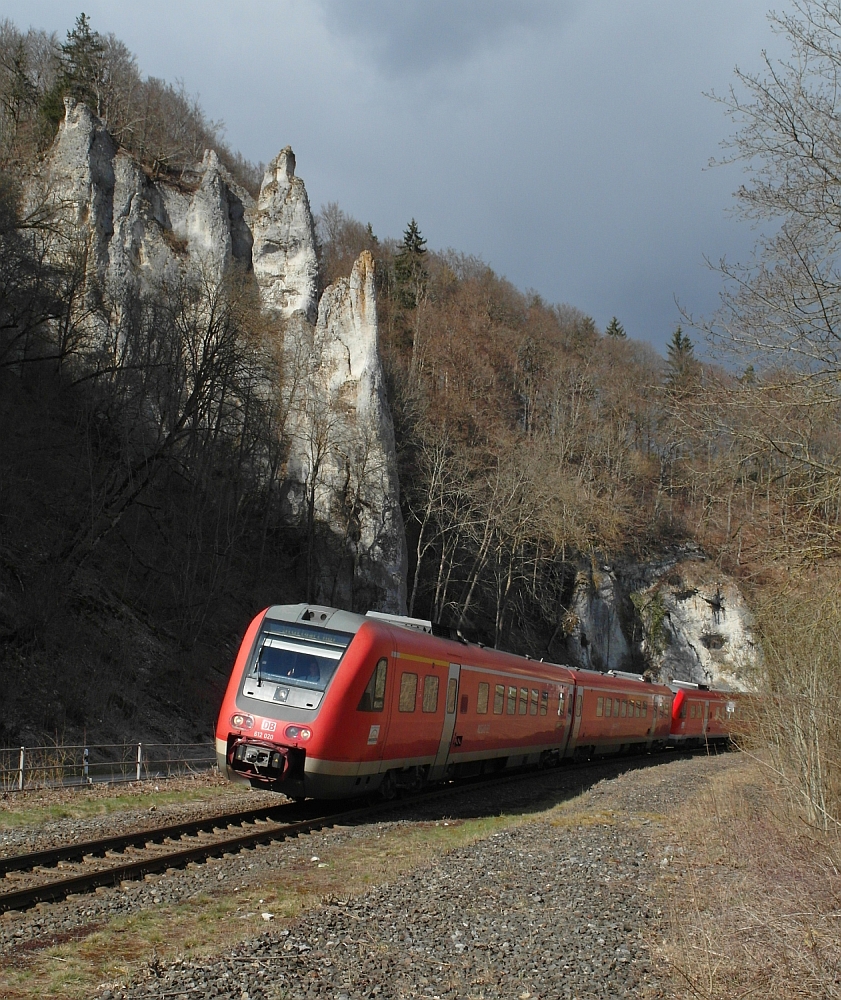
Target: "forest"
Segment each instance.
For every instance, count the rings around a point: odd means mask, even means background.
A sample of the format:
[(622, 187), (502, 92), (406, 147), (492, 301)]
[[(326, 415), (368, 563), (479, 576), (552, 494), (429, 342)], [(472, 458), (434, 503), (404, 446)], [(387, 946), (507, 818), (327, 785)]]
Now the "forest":
[[(830, 710), (809, 717), (808, 704), (831, 704), (839, 695), (837, 570), (841, 535), (841, 458), (838, 396), (840, 283), (837, 271), (837, 114), (821, 82), (841, 64), (826, 5), (806, 5), (808, 17), (779, 21), (801, 59), (766, 77), (743, 74), (721, 104), (734, 121), (731, 155), (756, 165), (738, 199), (746, 217), (771, 222), (750, 267), (722, 266), (722, 310), (707, 322), (673, 329), (665, 357), (626, 335), (619, 317), (601, 331), (586, 313), (515, 288), (477, 257), (428, 248), (416, 219), (398, 236), (379, 235), (331, 202), (316, 217), (322, 286), (348, 273), (359, 252), (369, 249), (376, 262), (380, 348), (394, 423), (409, 556), (408, 612), (454, 625), (485, 643), (563, 660), (572, 584), (582, 564), (654, 558), (671, 544), (692, 542), (740, 581), (756, 612), (765, 655), (759, 684), (805, 707), (795, 722), (815, 787), (805, 793), (815, 816), (836, 815)], [(182, 186), (205, 149), (212, 149), (239, 184), (255, 194), (263, 171), (224, 144), (222, 129), (181, 86), (142, 76), (135, 58), (118, 38), (100, 35), (83, 14), (64, 37), (0, 24), (0, 669), (4, 685), (0, 740), (9, 746), (36, 735), (169, 732), (176, 722), (185, 738), (206, 739), (237, 639), (256, 608), (308, 594), (313, 524), (288, 519), (283, 503), (284, 414), (280, 399), (262, 388), (288, 378), (246, 272), (211, 289), (194, 274), (137, 301), (125, 338), (93, 357), (84, 337), (91, 311), (108, 326), (108, 303), (88, 288), (84, 240), (24, 192), (57, 133), (67, 95), (87, 104), (149, 175)], [(781, 768), (808, 766), (786, 758), (785, 738), (771, 733)], [(161, 417), (154, 428), (138, 416), (151, 410)]]

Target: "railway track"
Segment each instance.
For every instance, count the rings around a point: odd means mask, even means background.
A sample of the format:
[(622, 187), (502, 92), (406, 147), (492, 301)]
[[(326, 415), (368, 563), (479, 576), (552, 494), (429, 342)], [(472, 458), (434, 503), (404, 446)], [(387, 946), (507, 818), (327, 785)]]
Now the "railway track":
[[(374, 805), (348, 807), (345, 803), (323, 814), (300, 817), (302, 806), (288, 804), (223, 814), (84, 842), (78, 842), (36, 852), (0, 858), (0, 874), (7, 886), (0, 886), (0, 913), (12, 910), (24, 910), (42, 902), (49, 902), (164, 871), (321, 829), (340, 820), (345, 823), (359, 819), (368, 822), (378, 815), (419, 803), (425, 803), (459, 794), (469, 782), (461, 783)], [(601, 759), (560, 771), (536, 772), (530, 777), (566, 774), (570, 777), (620, 762)], [(489, 788), (522, 780), (530, 776), (520, 773), (480, 781)], [(622, 758), (621, 763), (630, 766), (642, 759), (654, 761), (649, 753)], [(11, 880), (19, 883), (14, 889), (6, 888)], [(54, 874), (64, 868), (60, 876)]]
[(112, 885), (230, 853), (322, 828), (341, 816), (347, 819), (356, 814), (367, 815), (371, 809), (337, 809), (325, 814), (287, 821), (282, 818), (284, 812), (301, 812), (300, 807), (280, 806), (231, 813), (84, 842), (80, 842), (42, 851), (0, 858), (0, 871), (6, 884), (12, 880), (19, 884), (14, 888), (0, 890), (0, 912), (27, 909), (39, 903), (59, 900), (73, 894), (88, 893), (101, 886)]

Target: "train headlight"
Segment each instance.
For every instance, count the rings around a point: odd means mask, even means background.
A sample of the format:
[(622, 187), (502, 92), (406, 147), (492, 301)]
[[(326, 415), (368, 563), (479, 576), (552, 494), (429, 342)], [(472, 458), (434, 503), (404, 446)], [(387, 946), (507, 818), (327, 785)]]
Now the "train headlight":
[(252, 729), (254, 725), (254, 719), (249, 715), (245, 715), (240, 713), (236, 713), (231, 718), (231, 724), (233, 728), (242, 729)]
[(305, 741), (310, 739), (312, 734), (310, 728), (291, 725), (286, 727), (285, 731), (285, 735), (288, 739)]

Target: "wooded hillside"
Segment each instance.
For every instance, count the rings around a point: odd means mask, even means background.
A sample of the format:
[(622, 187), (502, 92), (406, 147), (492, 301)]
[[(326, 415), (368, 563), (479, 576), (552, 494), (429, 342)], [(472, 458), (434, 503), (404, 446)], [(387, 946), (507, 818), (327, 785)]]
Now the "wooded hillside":
[[(0, 27), (0, 512), (0, 658), (5, 686), (0, 738), (15, 744), (31, 733), (167, 731), (174, 723), (190, 738), (206, 734), (239, 634), (259, 606), (303, 599), (311, 584), (312, 525), (290, 524), (283, 512), (286, 413), (265, 387), (287, 378), (246, 270), (211, 290), (193, 275), (140, 300), (112, 353), (92, 358), (85, 344), (85, 319), (93, 312), (108, 324), (108, 303), (91, 292), (84, 241), (22, 191), (53, 141), (65, 95), (86, 101), (149, 174), (183, 186), (204, 149), (212, 146), (240, 184), (253, 190), (261, 172), (223, 144), (220, 127), (179, 87), (143, 77), (126, 46), (80, 19), (64, 38)], [(802, 268), (773, 269), (783, 250), (771, 240), (767, 267), (743, 275), (726, 323), (710, 331), (729, 352), (718, 365), (703, 360), (699, 332), (675, 329), (665, 358), (626, 336), (618, 317), (603, 334), (583, 312), (515, 289), (479, 259), (428, 249), (419, 223), (412, 219), (401, 238), (385, 238), (330, 203), (318, 215), (322, 288), (349, 271), (360, 250), (371, 250), (376, 262), (380, 340), (397, 440), (403, 510), (409, 542), (409, 612), (457, 626), (485, 642), (563, 661), (571, 622), (570, 591), (581, 566), (655, 557), (676, 541), (697, 543), (774, 607), (793, 584), (825, 589), (834, 585), (841, 505), (834, 316), (817, 305), (838, 298), (831, 273), (804, 253)], [(798, 218), (794, 195), (759, 182), (745, 202)], [(771, 129), (760, 83), (755, 83), (756, 103), (735, 110)], [(808, 309), (785, 295), (795, 278), (809, 290)], [(159, 413), (155, 428), (140, 416)]]

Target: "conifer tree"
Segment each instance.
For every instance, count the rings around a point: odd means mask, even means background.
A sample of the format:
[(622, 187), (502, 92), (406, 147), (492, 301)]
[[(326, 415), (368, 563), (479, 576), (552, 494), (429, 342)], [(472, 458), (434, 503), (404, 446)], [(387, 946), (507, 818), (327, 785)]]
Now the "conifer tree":
[(613, 316), (605, 330), (605, 334), (610, 337), (617, 339), (626, 339), (626, 333), (624, 328), (615, 316)]
[(82, 12), (76, 20), (74, 29), (67, 32), (66, 42), (61, 45), (60, 71), (54, 84), (45, 95), (41, 107), (42, 116), (56, 129), (64, 115), (63, 97), (70, 96), (86, 104), (97, 116), (102, 114), (102, 100), (106, 75), (105, 44), (100, 34), (92, 30), (88, 16)]
[(687, 382), (697, 369), (698, 363), (694, 355), (694, 346), (688, 335), (683, 333), (682, 329), (679, 324), (675, 330), (672, 337), (667, 346), (667, 373), (666, 380), (667, 386), (671, 389), (685, 388)]
[(401, 248), (396, 256), (394, 265), (398, 288), (398, 293), (401, 304), (405, 309), (414, 309), (425, 290), (428, 277), (424, 262), (426, 252), (426, 241), (422, 236), (414, 217), (405, 231)]

